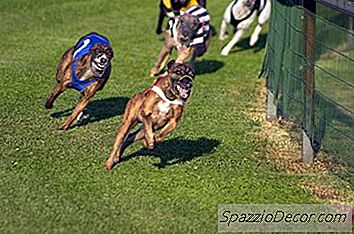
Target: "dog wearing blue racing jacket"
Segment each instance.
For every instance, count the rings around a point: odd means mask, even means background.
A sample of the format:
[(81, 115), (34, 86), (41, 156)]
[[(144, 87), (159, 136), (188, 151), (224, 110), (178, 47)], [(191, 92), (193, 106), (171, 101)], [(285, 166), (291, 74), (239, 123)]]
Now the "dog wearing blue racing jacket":
[(48, 109), (51, 109), (56, 98), (66, 90), (72, 88), (80, 92), (81, 93), (79, 102), (73, 112), (59, 129), (61, 130), (65, 130), (69, 129), (76, 119), (80, 118), (84, 110), (95, 93), (103, 88), (109, 78), (111, 71), (111, 60), (113, 57), (113, 50), (108, 39), (100, 34), (92, 32), (80, 38), (76, 45), (68, 49), (64, 54), (58, 63), (56, 75), (56, 85), (47, 100), (44, 106)]

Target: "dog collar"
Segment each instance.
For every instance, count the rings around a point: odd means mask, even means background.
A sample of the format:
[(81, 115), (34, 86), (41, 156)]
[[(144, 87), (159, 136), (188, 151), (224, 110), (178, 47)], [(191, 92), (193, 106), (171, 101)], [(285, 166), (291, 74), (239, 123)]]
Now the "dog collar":
[(180, 99), (176, 99), (172, 101), (168, 99), (167, 98), (162, 90), (162, 89), (157, 86), (154, 85), (154, 86), (150, 89), (154, 92), (164, 101), (170, 104), (179, 105), (184, 105), (184, 101)]

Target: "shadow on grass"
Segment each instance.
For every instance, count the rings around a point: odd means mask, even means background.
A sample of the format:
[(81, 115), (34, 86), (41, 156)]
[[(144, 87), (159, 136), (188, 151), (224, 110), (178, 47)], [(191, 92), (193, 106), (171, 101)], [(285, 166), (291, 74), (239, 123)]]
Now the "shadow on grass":
[(127, 157), (123, 157), (120, 163), (131, 159), (138, 156), (151, 156), (160, 158), (160, 163), (154, 163), (153, 166), (160, 168), (164, 168), (175, 164), (182, 163), (193, 160), (193, 159), (211, 153), (219, 144), (220, 146), (220, 141), (214, 139), (210, 139), (202, 137), (195, 140), (191, 140), (180, 138), (176, 138), (161, 142), (162, 143), (157, 144), (154, 150), (143, 149), (126, 156)]
[[(255, 45), (251, 47), (249, 44), (250, 37), (241, 39), (241, 40), (234, 46), (239, 48), (232, 50), (231, 51), (230, 53), (234, 53), (243, 51), (252, 49), (254, 53), (258, 52), (264, 48), (265, 48), (266, 43), (267, 39), (267, 34), (260, 34), (259, 38)], [(231, 38), (234, 35), (230, 35)]]
[[(107, 98), (98, 100), (94, 100), (90, 102), (84, 112), (84, 115), (89, 115), (83, 119), (80, 124), (76, 124), (71, 127), (83, 126), (89, 123), (96, 122), (103, 120), (112, 118), (116, 116), (124, 114), (124, 109), (126, 105), (130, 98), (124, 97), (111, 97)], [(71, 114), (75, 107), (73, 107), (62, 111), (58, 111), (51, 114), (51, 117), (55, 118), (66, 117)]]
[(212, 25), (210, 25), (210, 30), (212, 38), (213, 37), (217, 35), (217, 31), (215, 27)]
[(196, 61), (195, 66), (196, 71), (198, 75), (212, 73), (214, 73), (220, 69), (224, 66), (224, 62), (222, 62), (215, 60), (204, 60), (204, 59), (200, 61)]

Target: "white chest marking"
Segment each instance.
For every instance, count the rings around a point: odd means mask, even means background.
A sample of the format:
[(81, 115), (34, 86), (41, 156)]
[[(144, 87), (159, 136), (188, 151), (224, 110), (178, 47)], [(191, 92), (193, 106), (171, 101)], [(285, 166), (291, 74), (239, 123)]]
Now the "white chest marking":
[(163, 113), (161, 114), (166, 114), (170, 109), (170, 104), (169, 102), (161, 101), (158, 103), (158, 108), (159, 112)]
[(168, 104), (168, 106), (172, 104), (173, 105), (184, 105), (184, 101), (180, 99), (176, 99), (172, 101), (168, 99), (167, 98), (162, 90), (157, 86), (153, 86), (152, 88), (152, 92), (153, 90), (163, 101), (164, 102)]
[(81, 81), (89, 80), (93, 75), (93, 71), (92, 73), (91, 69), (86, 70), (85, 73), (78, 79)]

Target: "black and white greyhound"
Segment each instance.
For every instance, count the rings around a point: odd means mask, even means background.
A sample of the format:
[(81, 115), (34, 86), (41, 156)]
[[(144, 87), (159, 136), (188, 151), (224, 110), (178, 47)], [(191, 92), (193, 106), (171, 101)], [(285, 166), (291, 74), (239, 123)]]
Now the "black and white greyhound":
[(271, 0), (233, 0), (228, 6), (225, 10), (223, 20), (221, 24), (219, 39), (224, 41), (227, 37), (226, 33), (227, 25), (230, 24), (234, 27), (235, 31), (234, 35), (232, 39), (223, 49), (221, 53), (222, 55), (227, 56), (232, 48), (240, 39), (244, 33), (250, 26), (255, 19), (258, 18), (258, 23), (254, 31), (251, 36), (249, 43), (250, 46), (254, 46), (258, 40), (263, 24), (268, 20), (270, 16), (271, 6)]

